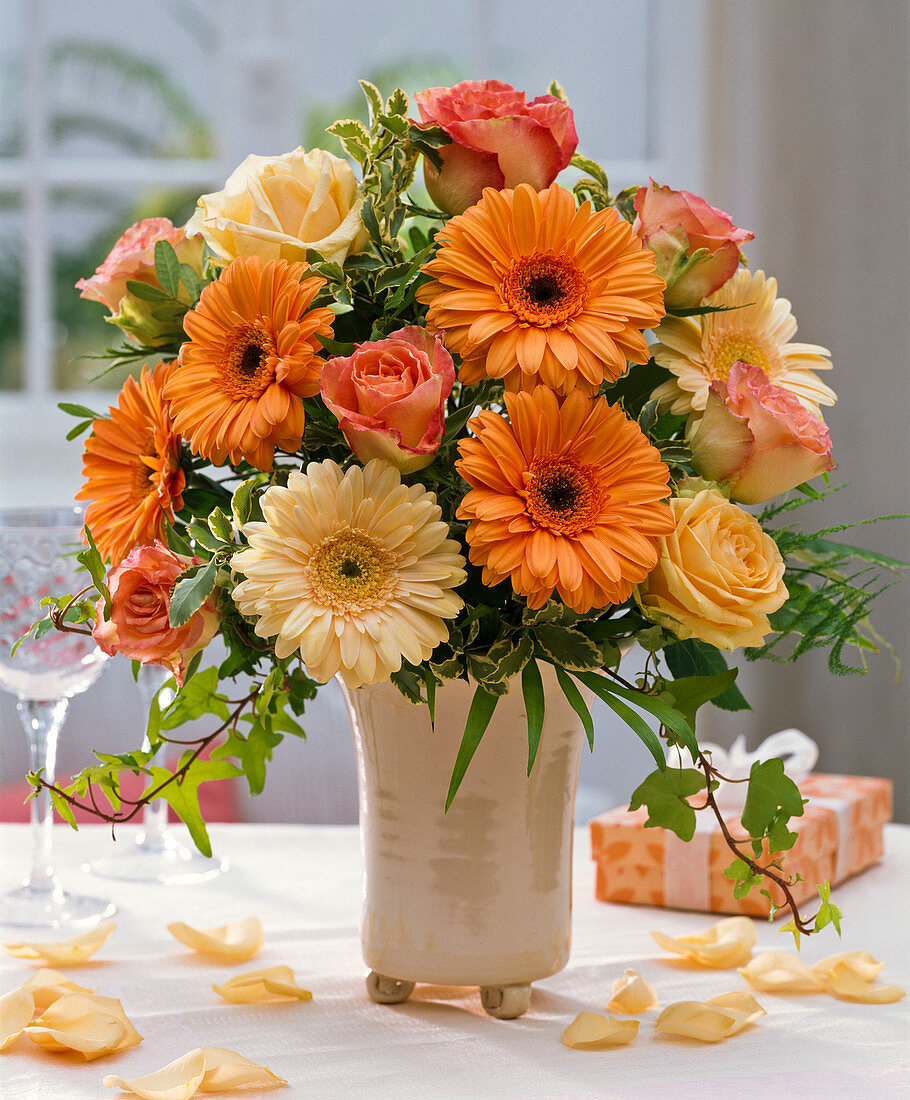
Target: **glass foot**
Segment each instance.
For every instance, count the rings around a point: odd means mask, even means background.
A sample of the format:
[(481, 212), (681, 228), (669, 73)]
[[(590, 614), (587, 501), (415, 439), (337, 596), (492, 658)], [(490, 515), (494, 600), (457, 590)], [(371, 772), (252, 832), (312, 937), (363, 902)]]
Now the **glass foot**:
[(138, 883), (158, 883), (166, 885), (184, 885), (207, 881), (226, 871), (229, 865), (227, 860), (216, 857), (209, 858), (182, 843), (169, 829), (162, 835), (152, 837), (141, 832), (126, 850), (115, 855), (97, 860), (85, 865), (84, 869), (97, 876)]
[(65, 891), (58, 885), (50, 889), (37, 889), (28, 883), (0, 898), (0, 924), (14, 926), (26, 926), (61, 929), (87, 929), (112, 916), (117, 911), (114, 903), (104, 899), (73, 894)]

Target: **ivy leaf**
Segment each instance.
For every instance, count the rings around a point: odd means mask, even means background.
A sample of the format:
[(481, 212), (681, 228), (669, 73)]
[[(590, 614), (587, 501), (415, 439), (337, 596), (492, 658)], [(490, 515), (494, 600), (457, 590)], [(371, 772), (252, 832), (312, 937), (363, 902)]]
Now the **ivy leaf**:
[(527, 726), (529, 751), (527, 773), (530, 777), (539, 747), (545, 712), (545, 702), (541, 674), (535, 660), (531, 659), (524, 667), (521, 676), (522, 693), (527, 714)]
[(171, 298), (177, 298), (179, 292), (180, 276), (180, 262), (172, 245), (164, 240), (160, 240), (155, 243), (154, 254), (155, 273), (160, 285)]
[(456, 758), (445, 804), (445, 811), (447, 812), (460, 786), (469, 765), (489, 724), (498, 701), (499, 696), (488, 691), (478, 684), (469, 711), (463, 736)]
[(77, 561), (87, 569), (96, 588), (102, 595), (104, 602), (104, 615), (107, 619), (111, 613), (111, 601), (110, 592), (106, 584), (106, 575), (103, 560), (90, 531), (86, 525), (83, 532), (88, 543), (88, 548), (81, 551), (76, 555)]
[(173, 628), (185, 625), (210, 595), (214, 588), (219, 566), (218, 560), (214, 558), (204, 566), (193, 567), (181, 576), (174, 585), (171, 595), (169, 609), (169, 623)]
[[(198, 789), (203, 782), (235, 777), (243, 774), (240, 768), (226, 760), (195, 760), (181, 779), (171, 782), (163, 788), (158, 796), (166, 801), (186, 825), (195, 844), (202, 854), (208, 857), (212, 855), (211, 845), (199, 806)], [(154, 766), (149, 769), (151, 780), (150, 787), (154, 788), (170, 780), (174, 773), (160, 766)]]
[(741, 819), (742, 825), (753, 839), (753, 850), (759, 855), (761, 851), (761, 838), (767, 836), (771, 851), (782, 851), (791, 848), (798, 836), (786, 828), (789, 818), (802, 816), (804, 802), (795, 783), (785, 774), (783, 761), (779, 758), (773, 758), (766, 761), (755, 761), (751, 767), (746, 797)]
[(225, 721), (229, 719), (229, 712), (224, 698), (217, 693), (218, 683), (218, 672), (213, 666), (197, 673), (190, 681), (185, 683), (169, 706), (165, 709), (161, 717), (160, 728), (173, 729), (185, 723), (199, 718), (206, 714), (211, 713)]
[(676, 679), (666, 684), (666, 691), (673, 696), (673, 705), (688, 721), (694, 729), (696, 712), (705, 703), (724, 693), (733, 683), (739, 671), (735, 668), (707, 676), (695, 676)]
[(669, 829), (686, 842), (691, 840), (695, 830), (695, 811), (685, 800), (705, 788), (705, 776), (696, 769), (665, 768), (651, 773), (633, 793), (630, 803), (631, 811), (646, 805), (649, 814), (645, 827), (661, 827)]
[(831, 888), (829, 883), (825, 881), (817, 886), (821, 902), (820, 906), (815, 918), (814, 927), (815, 931), (819, 931), (829, 924), (833, 925), (838, 936), (842, 935), (840, 925), (842, 914), (838, 907), (830, 902), (830, 894)]
[(737, 858), (723, 871), (724, 877), (734, 882), (733, 894), (736, 899), (741, 899), (747, 896), (753, 887), (761, 883), (763, 876), (753, 871), (750, 865), (743, 859)]

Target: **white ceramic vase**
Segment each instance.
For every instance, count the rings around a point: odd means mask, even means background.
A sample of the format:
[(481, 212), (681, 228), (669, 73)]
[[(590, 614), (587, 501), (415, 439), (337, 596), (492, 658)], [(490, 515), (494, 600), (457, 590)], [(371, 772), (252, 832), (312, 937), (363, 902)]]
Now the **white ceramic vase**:
[(443, 812), (447, 790), (476, 684), (449, 680), (438, 688), (435, 727), (431, 727), (427, 707), (410, 704), (389, 682), (345, 692), (357, 753), (364, 882), (362, 937), (364, 959), (372, 971), (366, 982), (372, 999), (393, 1004), (407, 999), (415, 982), (479, 986), (484, 1008), (503, 1019), (521, 1015), (530, 1003), (530, 983), (559, 971), (567, 962), (570, 939), (572, 837), (576, 783), (583, 736), (582, 724), (560, 690), (552, 667), (542, 666), (546, 703), (544, 727), (532, 774), (527, 776), (528, 743), (525, 707), (518, 679), (501, 699), (448, 813)]

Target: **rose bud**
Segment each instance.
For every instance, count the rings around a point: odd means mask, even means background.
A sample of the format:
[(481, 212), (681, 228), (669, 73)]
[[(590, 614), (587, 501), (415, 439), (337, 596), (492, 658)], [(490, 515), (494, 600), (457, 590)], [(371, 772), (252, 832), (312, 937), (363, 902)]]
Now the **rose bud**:
[(704, 412), (700, 418), (690, 421), (689, 438), (695, 468), (704, 477), (717, 483), (735, 500), (747, 504), (764, 502), (818, 475), (833, 469), (830, 434), (821, 416), (811, 411), (791, 392), (771, 384), (761, 368), (738, 361), (731, 366), (726, 382), (716, 381), (711, 385)]
[(408, 326), (390, 334), (386, 339), (361, 343), (350, 357), (334, 357), (323, 368), (320, 385), (324, 402), (337, 418), (351, 450), (363, 464), (375, 457), (395, 465), (402, 473), (411, 473), (430, 464), (438, 449), (444, 430), (444, 406), (454, 383), (454, 364), (440, 337), (431, 335), (418, 326)]
[(702, 198), (685, 190), (677, 191), (656, 184), (652, 179), (647, 187), (639, 188), (633, 201), (637, 216), (633, 228), (643, 242), (657, 257), (657, 273), (666, 280), (665, 304), (668, 309), (693, 307), (726, 283), (736, 271), (740, 258), (740, 244), (755, 238), (752, 232), (737, 228), (727, 214), (709, 204)]
[(424, 158), (424, 178), (430, 197), (442, 211), (459, 215), (481, 198), (485, 187), (502, 190), (524, 183), (543, 191), (570, 162), (578, 143), (571, 107), (553, 95), (544, 95), (526, 103), (526, 96), (508, 84), (493, 80), (461, 82), (450, 88), (439, 87), (422, 90), (415, 96), (423, 125), (441, 127), (453, 141), (439, 150), (444, 166), (438, 171), (430, 161)]

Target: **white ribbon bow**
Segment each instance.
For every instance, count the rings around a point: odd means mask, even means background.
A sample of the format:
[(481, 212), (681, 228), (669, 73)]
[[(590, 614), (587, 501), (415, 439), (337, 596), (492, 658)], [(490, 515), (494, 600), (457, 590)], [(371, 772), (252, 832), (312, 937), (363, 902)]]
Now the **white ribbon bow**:
[[(702, 749), (711, 754), (711, 765), (729, 780), (743, 780), (748, 778), (753, 763), (775, 757), (783, 757), (785, 774), (798, 784), (808, 776), (816, 763), (819, 753), (817, 744), (801, 731), (792, 728), (777, 732), (764, 740), (754, 752), (747, 751), (744, 736), (738, 736), (729, 749), (707, 742), (701, 744)], [(727, 810), (743, 810), (748, 783), (720, 781), (714, 797), (721, 808)]]

